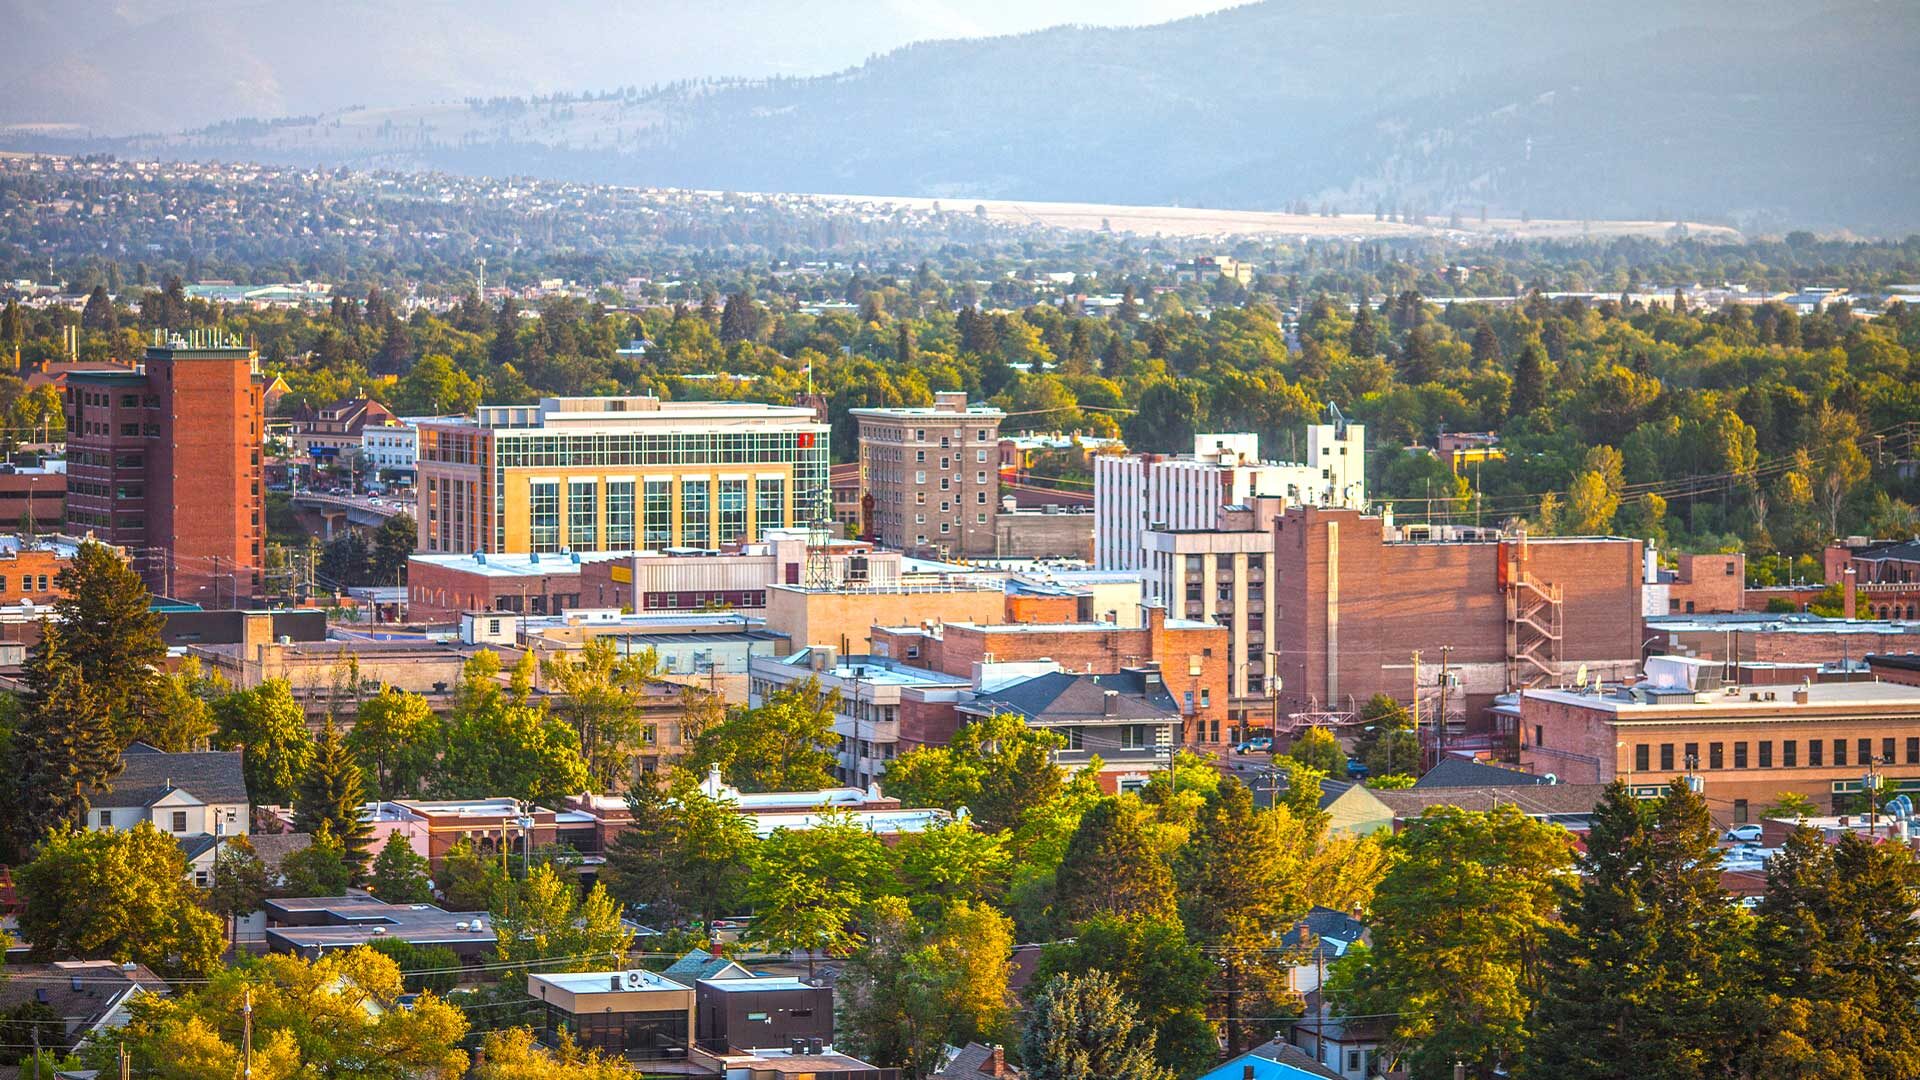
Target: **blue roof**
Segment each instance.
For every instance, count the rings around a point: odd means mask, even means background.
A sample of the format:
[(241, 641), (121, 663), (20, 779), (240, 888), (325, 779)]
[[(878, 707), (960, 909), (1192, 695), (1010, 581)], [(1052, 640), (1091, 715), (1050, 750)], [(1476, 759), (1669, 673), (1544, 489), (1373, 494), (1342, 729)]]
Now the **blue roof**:
[(1197, 1080), (1243, 1080), (1250, 1066), (1254, 1080), (1321, 1080), (1330, 1075), (1339, 1075), (1322, 1071), (1310, 1071), (1306, 1068), (1274, 1060), (1251, 1051), (1232, 1059), (1201, 1075)]

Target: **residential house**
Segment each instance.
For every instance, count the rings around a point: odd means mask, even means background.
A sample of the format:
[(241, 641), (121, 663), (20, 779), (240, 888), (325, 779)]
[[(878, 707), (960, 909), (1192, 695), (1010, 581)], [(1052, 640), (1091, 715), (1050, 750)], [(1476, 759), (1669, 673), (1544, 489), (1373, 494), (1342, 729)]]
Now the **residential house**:
[(1316, 905), (1282, 936), (1281, 945), (1288, 950), (1297, 950), (1292, 968), (1289, 973), (1289, 989), (1302, 995), (1318, 990), (1324, 981), (1327, 969), (1357, 944), (1363, 943), (1367, 937), (1367, 927), (1353, 916), (1337, 910)]
[(56, 1019), (39, 1025), (42, 1048), (60, 1057), (78, 1050), (104, 1032), (120, 1028), (128, 1022), (130, 1002), (145, 994), (168, 996), (170, 986), (149, 968), (135, 963), (120, 964), (109, 960), (79, 960), (28, 964), (8, 963), (0, 987), (0, 1013), (11, 1014), (13, 1010), (36, 1004), (48, 1008)]
[(1390, 1032), (1388, 1023), (1380, 1017), (1342, 1017), (1327, 1005), (1319, 991), (1307, 995), (1307, 1016), (1292, 1026), (1289, 1037), (1300, 1053), (1326, 1071), (1317, 1075), (1331, 1075), (1347, 1080), (1368, 1080), (1387, 1074), (1391, 1053), (1384, 1045)]
[(971, 1041), (951, 1054), (940, 1069), (931, 1074), (931, 1080), (1023, 1080), (1023, 1071), (1007, 1062), (1004, 1048), (999, 1044), (986, 1044)]
[(1342, 1074), (1323, 1066), (1298, 1047), (1277, 1039), (1231, 1059), (1200, 1075), (1199, 1080), (1342, 1080)]
[(122, 753), (122, 772), (105, 788), (89, 791), (85, 826), (91, 830), (127, 830), (144, 821), (179, 841), (187, 855), (189, 871), (196, 883), (205, 886), (210, 880), (215, 852), (222, 837), (249, 833), (251, 816), (240, 752), (166, 753), (138, 741)]
[(1105, 674), (1077, 674), (1055, 670), (1022, 675), (1041, 665), (1029, 664), (996, 665), (1012, 670), (1010, 679), (994, 684), (982, 683), (970, 700), (961, 701), (956, 710), (962, 717), (987, 718), (1005, 712), (1019, 717), (1032, 727), (1058, 732), (1066, 741), (1056, 757), (1062, 767), (1073, 771), (1097, 758), (1103, 763), (1099, 781), (1105, 791), (1126, 791), (1144, 788), (1152, 772), (1165, 768), (1178, 742), (1182, 715), (1180, 705), (1169, 691), (1156, 662)]
[(699, 948), (694, 948), (663, 970), (663, 975), (683, 984), (695, 984), (704, 980), (746, 979), (754, 977), (752, 972), (731, 959), (713, 954)]

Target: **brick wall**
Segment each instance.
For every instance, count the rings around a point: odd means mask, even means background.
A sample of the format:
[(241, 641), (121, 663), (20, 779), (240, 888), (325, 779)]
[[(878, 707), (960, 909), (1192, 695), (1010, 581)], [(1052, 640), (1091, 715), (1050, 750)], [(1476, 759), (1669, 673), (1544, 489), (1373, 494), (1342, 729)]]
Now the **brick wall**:
[(493, 576), (454, 569), (415, 559), (410, 563), (408, 572), (409, 618), (416, 621), (448, 620), (467, 610), (493, 610), (501, 607), (500, 601), (509, 598), (514, 605), (540, 597), (546, 598), (545, 610), (553, 611), (552, 597), (581, 594), (583, 603), (590, 603), (583, 589), (581, 571), (559, 572), (532, 577)]
[(23, 550), (0, 556), (0, 604), (13, 605), (29, 600), (38, 605), (46, 605), (66, 594), (56, 583), (57, 575), (69, 565), (69, 561), (54, 552), (45, 550)]
[(1014, 623), (1038, 623), (1051, 624), (1075, 622), (1080, 619), (1080, 598), (1075, 596), (1045, 596), (1026, 594), (1009, 594), (1006, 599), (1006, 621)]
[(1684, 554), (1678, 557), (1677, 579), (1669, 586), (1670, 610), (1685, 613), (1728, 613), (1745, 610), (1745, 556), (1741, 554), (1722, 554), (1704, 555)]

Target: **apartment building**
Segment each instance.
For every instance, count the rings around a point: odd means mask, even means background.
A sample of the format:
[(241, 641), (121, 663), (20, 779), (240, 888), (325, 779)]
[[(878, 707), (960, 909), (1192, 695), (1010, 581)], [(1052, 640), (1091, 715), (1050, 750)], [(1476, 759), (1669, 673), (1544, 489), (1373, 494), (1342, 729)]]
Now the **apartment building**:
[(1245, 504), (1257, 496), (1275, 496), (1289, 504), (1365, 509), (1365, 427), (1342, 420), (1308, 427), (1306, 463), (1267, 462), (1260, 458), (1257, 434), (1198, 433), (1192, 455), (1130, 454), (1094, 458), (1095, 562), (1100, 569), (1137, 569), (1146, 564), (1145, 535), (1149, 530), (1194, 531), (1218, 529), (1223, 508)]
[(64, 389), (68, 436), (67, 531), (126, 548), (155, 593), (213, 608), (229, 607), (260, 595), (264, 530), (261, 458), (263, 403), (257, 353), (234, 340), (210, 331), (189, 336), (156, 337), (138, 369), (112, 367), (68, 372)]
[(803, 524), (828, 513), (828, 427), (805, 408), (736, 402), (666, 402), (654, 397), (544, 398), (536, 405), (480, 407), (473, 418), (422, 421), (418, 429), (418, 549), (425, 552), (551, 552), (718, 547), (730, 542), (753, 541), (769, 528)]
[(878, 542), (910, 553), (948, 556), (990, 556), (996, 553), (996, 520), (998, 513), (999, 426), (1005, 414), (993, 406), (969, 405), (964, 392), (940, 392), (931, 407), (862, 408), (850, 410), (858, 424), (863, 488), (872, 501), (871, 527)]
[(1269, 726), (1273, 710), (1273, 631), (1276, 621), (1276, 588), (1269, 578), (1273, 557), (1273, 524), (1283, 508), (1283, 499), (1257, 495), (1247, 505), (1222, 508), (1212, 529), (1148, 529), (1141, 539), (1149, 600), (1186, 619), (1219, 625), (1227, 630), (1226, 657), (1231, 725), (1237, 730)]

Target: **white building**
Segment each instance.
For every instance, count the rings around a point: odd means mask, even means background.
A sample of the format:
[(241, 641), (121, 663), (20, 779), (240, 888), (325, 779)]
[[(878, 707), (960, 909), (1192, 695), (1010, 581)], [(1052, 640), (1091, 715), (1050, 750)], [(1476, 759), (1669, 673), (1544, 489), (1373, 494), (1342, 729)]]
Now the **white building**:
[(1194, 531), (1218, 529), (1223, 508), (1245, 504), (1258, 495), (1280, 497), (1289, 505), (1331, 506), (1358, 509), (1366, 508), (1364, 425), (1348, 423), (1336, 416), (1336, 423), (1309, 426), (1306, 463), (1269, 462), (1259, 459), (1257, 435), (1245, 433), (1208, 433), (1195, 435), (1193, 454), (1173, 456), (1146, 453), (1095, 458), (1095, 565), (1102, 570), (1140, 569), (1146, 565), (1145, 535), (1149, 531)]
[(131, 830), (144, 821), (181, 844), (194, 883), (204, 886), (208, 883), (218, 846), (225, 837), (249, 833), (251, 814), (240, 752), (167, 753), (137, 741), (122, 753), (123, 769), (107, 789), (91, 791), (84, 827), (96, 831)]

